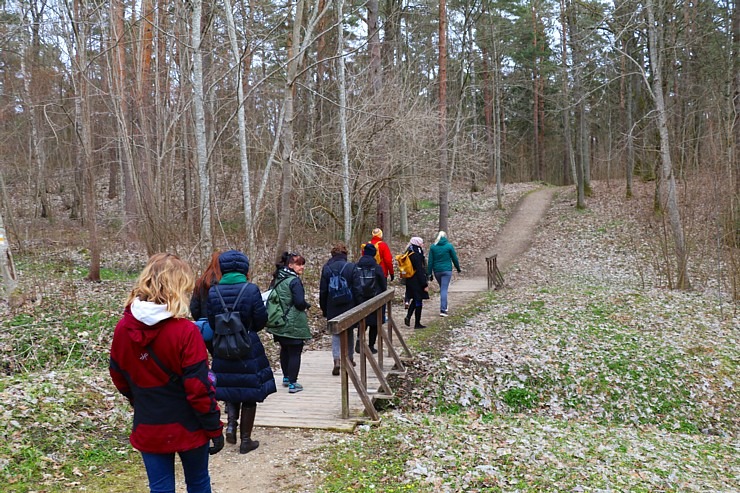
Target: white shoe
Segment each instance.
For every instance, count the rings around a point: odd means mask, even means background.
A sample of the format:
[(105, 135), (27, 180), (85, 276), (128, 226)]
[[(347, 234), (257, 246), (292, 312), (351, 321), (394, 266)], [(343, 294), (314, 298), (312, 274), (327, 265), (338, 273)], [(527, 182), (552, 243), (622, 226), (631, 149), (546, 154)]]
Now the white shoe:
[(440, 316), (443, 317), (447, 317), (448, 315), (447, 311), (440, 311)]

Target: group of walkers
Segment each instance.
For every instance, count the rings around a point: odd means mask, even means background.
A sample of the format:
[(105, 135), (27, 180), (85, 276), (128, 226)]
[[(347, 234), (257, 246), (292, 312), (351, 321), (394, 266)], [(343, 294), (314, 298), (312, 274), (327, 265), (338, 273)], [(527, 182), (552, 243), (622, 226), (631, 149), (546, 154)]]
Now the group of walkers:
[[(211, 492), (207, 457), (222, 450), (225, 442), (239, 445), (239, 452), (245, 454), (258, 448), (260, 443), (252, 438), (257, 405), (277, 390), (274, 375), (258, 332), (265, 328), (279, 345), (283, 384), (291, 395), (304, 390), (298, 379), (304, 342), (312, 338), (306, 312), (310, 308), (301, 279), (307, 261), (301, 255), (285, 252), (276, 264), (267, 297), (249, 279), (249, 258), (239, 251), (214, 252), (200, 277), (196, 279), (190, 266), (176, 255), (163, 253), (153, 255), (139, 276), (126, 301), (123, 316), (115, 328), (110, 354), (110, 374), (115, 385), (134, 408), (134, 417), (130, 443), (141, 452), (152, 492), (175, 492), (174, 458), (179, 454), (189, 492)], [(393, 257), (380, 229), (375, 228), (371, 241), (362, 245), (361, 258), (355, 263), (348, 261), (348, 247), (341, 241), (332, 246), (330, 258), (322, 268), (319, 291), (322, 316), (331, 319), (383, 292), (394, 278)], [(428, 282), (436, 277), (441, 289), (440, 316), (447, 316), (447, 290), (452, 274), (452, 264), (460, 272), (459, 262), (454, 248), (440, 231), (426, 261), (421, 237), (412, 237), (407, 247), (414, 270), (414, 275), (405, 279), (408, 311), (404, 321), (408, 327), (413, 315), (416, 328), (426, 328), (421, 323), (423, 300), (428, 298)], [(226, 326), (244, 327), (247, 339), (241, 343), (249, 350), (238, 357), (220, 352)], [(374, 312), (365, 319), (369, 329), (368, 346), (372, 353), (377, 353), (378, 317)], [(333, 376), (340, 374), (340, 336), (332, 335)], [(227, 419), (225, 433), (217, 401), (225, 401)], [(349, 338), (355, 341), (355, 352), (360, 352), (360, 342), (350, 330)]]

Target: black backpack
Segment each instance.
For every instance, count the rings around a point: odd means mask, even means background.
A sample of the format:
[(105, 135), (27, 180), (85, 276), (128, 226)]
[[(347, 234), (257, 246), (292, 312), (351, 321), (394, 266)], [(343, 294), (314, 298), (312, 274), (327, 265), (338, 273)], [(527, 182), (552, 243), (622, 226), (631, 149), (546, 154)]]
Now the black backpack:
[(359, 285), (361, 294), (366, 301), (375, 296), (376, 292), (376, 272), (375, 268), (363, 267), (357, 266), (355, 274), (359, 280), (356, 286)]
[(248, 284), (246, 282), (242, 287), (231, 309), (227, 307), (221, 294), (217, 287), (214, 287), (223, 307), (224, 312), (214, 315), (215, 324), (213, 338), (213, 355), (224, 359), (233, 360), (241, 359), (251, 354), (251, 343), (248, 331), (243, 324), (238, 311), (234, 311), (240, 299)]
[(333, 303), (340, 304), (345, 304), (351, 302), (353, 298), (351, 290), (346, 280), (341, 274), (349, 263), (345, 263), (341, 269), (337, 272), (332, 272), (329, 280), (328, 291), (329, 298)]

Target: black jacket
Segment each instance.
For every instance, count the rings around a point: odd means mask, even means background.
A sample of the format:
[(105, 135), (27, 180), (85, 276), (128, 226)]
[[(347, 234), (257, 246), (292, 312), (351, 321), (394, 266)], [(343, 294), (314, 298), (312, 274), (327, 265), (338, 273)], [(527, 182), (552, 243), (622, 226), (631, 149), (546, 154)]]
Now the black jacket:
[[(387, 279), (384, 274), (382, 267), (378, 264), (373, 256), (363, 255), (356, 264), (353, 287), (352, 288), (354, 297), (357, 305), (361, 304), (371, 298), (364, 296), (361, 277), (359, 269), (371, 269), (375, 271), (375, 288), (373, 296), (383, 293), (387, 288)], [(369, 326), (377, 326), (377, 317), (374, 312), (366, 317), (366, 324)]]
[(328, 293), (329, 281), (332, 274), (342, 271), (342, 275), (347, 281), (349, 287), (353, 286), (354, 282), (354, 264), (347, 261), (347, 254), (338, 254), (329, 259), (322, 269), (320, 284), (320, 308), (324, 317), (331, 319), (343, 313), (357, 305), (354, 299), (344, 304), (338, 304), (328, 298)]
[(417, 246), (413, 245), (408, 248), (413, 252), (410, 258), (413, 267), (415, 271), (414, 275), (406, 280), (406, 290), (407, 298), (416, 300), (429, 299), (425, 295), (425, 289), (428, 285), (427, 274), (426, 274), (424, 254), (422, 249)]

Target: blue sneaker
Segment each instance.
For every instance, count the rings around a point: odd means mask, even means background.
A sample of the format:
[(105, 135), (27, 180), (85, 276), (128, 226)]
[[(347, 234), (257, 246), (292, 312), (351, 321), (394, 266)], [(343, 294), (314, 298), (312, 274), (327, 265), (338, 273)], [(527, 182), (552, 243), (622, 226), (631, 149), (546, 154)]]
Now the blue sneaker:
[(283, 377), (282, 383), (283, 387), (289, 387), (290, 382), (288, 377)]
[(301, 392), (303, 389), (302, 385), (296, 382), (297, 383), (293, 383), (289, 384), (289, 393), (294, 393)]

